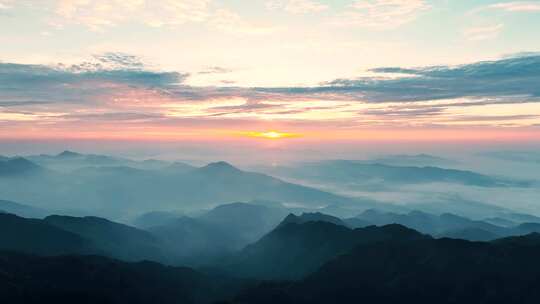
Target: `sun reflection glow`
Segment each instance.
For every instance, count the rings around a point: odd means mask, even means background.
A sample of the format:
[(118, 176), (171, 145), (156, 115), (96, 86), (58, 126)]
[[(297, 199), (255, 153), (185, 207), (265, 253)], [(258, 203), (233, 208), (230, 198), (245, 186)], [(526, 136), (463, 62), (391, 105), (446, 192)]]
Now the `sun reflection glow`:
[(254, 131), (250, 132), (241, 132), (241, 134), (245, 136), (252, 137), (270, 139), (280, 139), (289, 138), (300, 137), (301, 135), (302, 134), (292, 133), (287, 133), (283, 132), (273, 131), (257, 132)]

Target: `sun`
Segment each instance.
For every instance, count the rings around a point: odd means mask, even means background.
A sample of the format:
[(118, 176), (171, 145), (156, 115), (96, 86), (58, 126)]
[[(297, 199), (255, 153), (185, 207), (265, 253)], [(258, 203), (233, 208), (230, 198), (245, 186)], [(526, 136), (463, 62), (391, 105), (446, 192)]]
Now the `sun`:
[(240, 132), (244, 135), (250, 137), (262, 138), (269, 139), (281, 139), (288, 138), (299, 137), (302, 135), (295, 133), (290, 133), (274, 131), (268, 131), (260, 132), (252, 131), (250, 132)]

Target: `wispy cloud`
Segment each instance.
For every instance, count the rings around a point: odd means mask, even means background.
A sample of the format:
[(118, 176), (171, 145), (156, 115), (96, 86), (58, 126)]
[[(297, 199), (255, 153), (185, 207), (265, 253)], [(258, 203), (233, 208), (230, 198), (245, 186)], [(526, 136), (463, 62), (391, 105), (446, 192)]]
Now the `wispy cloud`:
[(540, 3), (536, 1), (515, 1), (513, 2), (505, 2), (489, 5), (489, 8), (503, 10), (509, 12), (540, 12)]
[(283, 10), (290, 13), (295, 14), (303, 14), (316, 12), (320, 12), (328, 9), (328, 6), (319, 2), (312, 0), (270, 0), (266, 2), (266, 7), (271, 10)]
[(212, 13), (211, 19), (208, 22), (208, 24), (215, 28), (227, 33), (233, 34), (246, 35), (263, 35), (272, 34), (280, 31), (282, 28), (278, 26), (263, 24), (257, 24), (247, 21), (241, 16), (235, 12), (227, 9), (218, 9)]
[(133, 23), (142, 24), (152, 27), (174, 27), (190, 23), (198, 24), (235, 34), (265, 34), (273, 32), (276, 28), (251, 23), (235, 12), (221, 6), (216, 5), (210, 0), (129, 0), (125, 1), (117, 0), (95, 0), (91, 1), (81, 0), (56, 0), (54, 9), (55, 15), (49, 23), (59, 28), (75, 24), (84, 26), (94, 31), (104, 31), (108, 28)]
[(94, 30), (99, 30), (105, 27), (114, 26), (124, 22), (133, 21), (141, 22), (148, 25), (153, 26), (179, 25), (188, 22), (198, 22), (206, 20), (209, 16), (209, 0), (156, 0), (152, 1), (138, 0), (119, 1), (99, 0), (88, 1), (80, 0), (58, 0), (56, 7), (56, 16), (55, 21), (56, 25), (61, 26), (67, 23), (72, 23), (84, 25)]
[(419, 68), (378, 68), (371, 71), (383, 74), (389, 73), (400, 73), (414, 75), (411, 77), (385, 78), (338, 79), (325, 83), (322, 87), (291, 90), (291, 93), (316, 91), (337, 92), (359, 94), (358, 97), (368, 101), (379, 102), (404, 101), (419, 101), (469, 97), (498, 97), (509, 96), (540, 97), (540, 91), (537, 85), (540, 80), (540, 55), (532, 55), (525, 57), (515, 57), (492, 61), (488, 61), (458, 66), (439, 66)]
[[(361, 125), (435, 125), (439, 124), (532, 125), (540, 122), (540, 117), (533, 112), (540, 109), (540, 56), (533, 54), (458, 66), (441, 66), (414, 68), (386, 67), (371, 70), (377, 76), (352, 79), (336, 79), (313, 87), (280, 87), (268, 88), (246, 87), (198, 87), (185, 84), (190, 73), (157, 71), (150, 68), (138, 57), (120, 53), (107, 53), (94, 56), (91, 60), (77, 65), (59, 65), (49, 66), (0, 63), (0, 121), (41, 123), (45, 125), (100, 124), (144, 126), (151, 129), (157, 125), (170, 127), (184, 125), (183, 120), (215, 126), (243, 120), (252, 122), (279, 121), (293, 123), (308, 121), (313, 124), (343, 124), (349, 127)], [(218, 72), (227, 70), (213, 66), (207, 71)], [(495, 111), (483, 113), (482, 107), (491, 107)], [(385, 77), (388, 73), (404, 75), (401, 77)]]
[(386, 29), (395, 28), (413, 21), (418, 18), (421, 13), (429, 9), (430, 5), (424, 0), (358, 0), (349, 6), (349, 9), (334, 20), (335, 24), (347, 26), (355, 26), (379, 29)]
[(200, 74), (224, 74), (232, 72), (232, 70), (228, 68), (217, 66), (210, 66), (212, 67), (207, 67), (207, 68), (197, 73)]
[(466, 29), (463, 33), (466, 39), (472, 41), (478, 41), (489, 40), (497, 38), (505, 26), (502, 24), (496, 24), (494, 25), (482, 26), (478, 27), (474, 27)]

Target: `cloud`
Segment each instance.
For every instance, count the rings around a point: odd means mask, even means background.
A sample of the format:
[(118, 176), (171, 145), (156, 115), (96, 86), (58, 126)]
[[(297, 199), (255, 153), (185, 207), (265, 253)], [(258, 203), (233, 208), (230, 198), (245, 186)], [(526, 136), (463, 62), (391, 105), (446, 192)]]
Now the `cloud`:
[(0, 63), (0, 106), (8, 106), (55, 103), (93, 103), (101, 97), (109, 94), (113, 94), (123, 88), (165, 89), (172, 86), (177, 87), (190, 75), (184, 73), (174, 72), (164, 72), (147, 70), (142, 62), (134, 56), (118, 53), (107, 53), (95, 56), (93, 60), (79, 64), (66, 66), (62, 64), (54, 66), (5, 63)]
[(331, 93), (347, 94), (369, 102), (389, 102), (404, 101), (408, 102), (471, 97), (477, 98), (490, 97), (502, 97), (519, 96), (526, 100), (540, 97), (540, 89), (537, 85), (540, 81), (540, 55), (532, 55), (525, 57), (506, 58), (494, 61), (487, 61), (457, 66), (438, 66), (419, 68), (408, 68), (392, 67), (372, 69), (372, 72), (384, 74), (389, 73), (402, 73), (406, 77), (392, 78), (381, 78), (374, 77), (355, 79), (337, 79), (325, 83), (321, 86), (313, 88), (295, 88), (272, 90), (276, 92), (283, 91), (290, 94)]
[(311, 0), (271, 0), (266, 2), (266, 7), (271, 10), (283, 10), (290, 13), (295, 14), (304, 14), (309, 13), (320, 12), (328, 9), (328, 6), (319, 2)]
[(445, 108), (429, 107), (419, 107), (415, 108), (399, 107), (389, 107), (382, 109), (370, 109), (362, 111), (361, 114), (368, 115), (393, 117), (416, 117), (431, 116), (439, 114), (443, 112)]
[(156, 27), (172, 25), (180, 25), (189, 22), (200, 22), (209, 18), (209, 0), (154, 0), (150, 1), (144, 0), (58, 0), (56, 6), (56, 16), (60, 19), (55, 21), (55, 25), (62, 26), (68, 23), (73, 23), (83, 25), (93, 30), (100, 30), (106, 27), (114, 26), (124, 22), (133, 21), (141, 22), (147, 25)]
[(469, 28), (465, 30), (463, 33), (466, 39), (472, 41), (480, 41), (493, 39), (498, 37), (502, 30), (503, 30), (504, 26), (503, 24), (497, 24), (493, 25)]
[(540, 12), (540, 3), (536, 2), (528, 1), (516, 1), (512, 2), (506, 2), (489, 5), (489, 8), (501, 10), (509, 12)]
[(282, 28), (277, 26), (260, 24), (255, 24), (247, 21), (238, 14), (232, 11), (225, 9), (219, 9), (213, 12), (212, 17), (209, 21), (209, 24), (213, 27), (224, 32), (232, 34), (249, 35), (265, 35), (274, 33), (282, 30)]
[(103, 31), (108, 28), (129, 23), (138, 23), (153, 27), (173, 27), (191, 23), (196, 23), (226, 32), (236, 34), (264, 34), (273, 33), (276, 29), (275, 27), (250, 23), (241, 16), (231, 10), (213, 5), (213, 1), (209, 0), (95, 0), (91, 1), (85, 0), (56, 0), (55, 15), (50, 23), (59, 28), (74, 24), (82, 25), (94, 31)]
[[(171, 98), (180, 97), (187, 100), (203, 100), (225, 98), (239, 98), (256, 102), (268, 100), (278, 101), (335, 100), (359, 101), (369, 103), (410, 102), (465, 98), (474, 98), (474, 105), (504, 103), (530, 102), (540, 98), (540, 55), (533, 53), (518, 57), (508, 57), (498, 60), (481, 62), (457, 66), (436, 66), (416, 68), (383, 67), (370, 70), (378, 76), (352, 79), (336, 79), (311, 87), (191, 87), (183, 84), (189, 73), (151, 71), (137, 57), (119, 53), (107, 53), (94, 56), (94, 60), (71, 66), (59, 65), (55, 66), (29, 65), (4, 63), (0, 64), (0, 85), (3, 92), (17, 92), (22, 95), (38, 88), (57, 91), (83, 90), (88, 83), (102, 90), (114, 90), (116, 86), (123, 85), (133, 88), (152, 89)], [(211, 67), (203, 72), (228, 72), (227, 68)], [(402, 77), (385, 77), (386, 74), (403, 74)], [(41, 102), (47, 101), (42, 98), (37, 98)]]
[[(150, 127), (154, 125), (179, 125), (182, 120), (212, 121), (212, 126), (240, 120), (293, 122), (308, 121), (315, 125), (330, 123), (348, 125), (425, 125), (458, 123), (463, 124), (506, 125), (519, 123), (525, 125), (537, 124), (540, 119), (535, 113), (540, 107), (540, 55), (532, 53), (495, 60), (457, 66), (437, 66), (413, 68), (397, 67), (383, 67), (371, 70), (376, 76), (351, 79), (336, 79), (311, 87), (230, 87), (191, 86), (186, 84), (189, 73), (173, 72), (153, 70), (138, 57), (121, 53), (106, 53), (96, 55), (86, 62), (74, 65), (37, 65), (0, 63), (0, 121), (37, 122), (50, 126), (94, 122), (98, 124), (130, 123), (135, 127), (137, 123)], [(223, 67), (209, 67), (206, 72), (227, 72)], [(496, 111), (482, 113), (481, 107), (490, 107)]]
[(332, 23), (344, 26), (354, 26), (378, 29), (390, 29), (398, 27), (411, 22), (417, 19), (421, 13), (426, 11), (432, 7), (423, 0), (358, 0), (349, 6), (349, 10), (339, 15)]
[(197, 73), (200, 74), (222, 74), (231, 73), (232, 71), (232, 70), (227, 68), (216, 66), (210, 66), (212, 67), (207, 67), (207, 68)]

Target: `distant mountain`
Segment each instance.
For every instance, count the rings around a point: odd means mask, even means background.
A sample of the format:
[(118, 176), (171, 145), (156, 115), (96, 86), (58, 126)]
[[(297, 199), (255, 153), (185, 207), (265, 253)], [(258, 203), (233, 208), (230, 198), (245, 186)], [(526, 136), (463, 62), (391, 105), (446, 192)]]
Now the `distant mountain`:
[[(514, 211), (495, 205), (481, 202), (465, 198), (459, 195), (453, 194), (445, 194), (438, 197), (435, 200), (426, 202), (415, 203), (413, 202), (406, 205), (411, 210), (420, 210), (424, 212), (435, 214), (440, 214), (449, 213), (464, 217), (480, 220), (489, 217), (501, 217), (506, 219), (513, 220), (511, 217)], [(528, 222), (526, 221), (517, 221), (520, 222)]]
[(0, 250), (5, 250), (21, 252), (40, 255), (57, 255), (77, 253), (100, 253), (94, 247), (91, 241), (75, 233), (70, 232), (48, 224), (42, 220), (34, 219), (28, 219), (9, 214), (0, 214)]
[(56, 155), (56, 158), (75, 158), (84, 157), (84, 155), (79, 153), (74, 152), (67, 150), (66, 150)]
[(540, 246), (540, 233), (535, 232), (525, 235), (508, 237), (495, 240), (493, 243), (498, 244), (511, 245), (511, 246), (515, 245), (522, 246), (536, 246), (534, 247)]
[(45, 171), (41, 167), (30, 161), (24, 158), (13, 158), (5, 160), (0, 160), (0, 177), (19, 177), (28, 175), (32, 174), (36, 174)]
[(133, 220), (133, 225), (138, 228), (143, 229), (147, 229), (153, 227), (166, 225), (170, 224), (175, 220), (181, 218), (183, 215), (177, 212), (159, 211), (154, 211), (150, 212), (144, 213)]
[(173, 257), (172, 263), (176, 264), (198, 266), (211, 264), (231, 254), (235, 251), (238, 242), (236, 237), (227, 230), (223, 230), (216, 226), (197, 219), (184, 216), (173, 220), (165, 225), (150, 227), (146, 229), (162, 241)]
[(540, 298), (540, 283), (538, 276), (540, 265), (537, 261), (540, 251), (540, 246), (530, 241), (494, 243), (484, 243), (447, 239), (425, 239), (416, 241), (371, 243), (358, 246), (347, 254), (335, 258), (301, 281), (288, 283), (266, 283), (242, 293), (233, 303), (313, 303), (418, 303), (422, 304), (435, 303), (536, 303)]
[(479, 153), (480, 156), (483, 156), (493, 158), (510, 161), (527, 163), (536, 164), (540, 164), (540, 153), (537, 151), (490, 151), (488, 152)]
[(494, 240), (501, 237), (501, 236), (492, 232), (485, 230), (481, 228), (473, 227), (469, 227), (467, 228), (447, 231), (439, 235), (439, 237), (444, 237), (449, 238), (466, 240), (473, 241), (481, 241), (485, 242)]
[(506, 219), (519, 223), (540, 223), (540, 217), (535, 216), (530, 214), (525, 214), (510, 212), (508, 212), (500, 215)]
[[(187, 172), (195, 169), (196, 168), (192, 166), (184, 163), (179, 162), (175, 162), (167, 166), (164, 166), (162, 170), (166, 172), (173, 173), (185, 173)], [(147, 162), (149, 161), (145, 161), (145, 163)]]
[(56, 172), (41, 179), (26, 181), (10, 179), (0, 185), (0, 193), (5, 194), (4, 198), (15, 201), (24, 201), (37, 206), (46, 206), (50, 209), (59, 209), (74, 208), (73, 202), (77, 202), (77, 207), (85, 208), (88, 213), (115, 218), (129, 218), (141, 213), (159, 210), (198, 210), (215, 206), (219, 202), (250, 201), (256, 200), (275, 201), (303, 207), (322, 207), (330, 205), (350, 205), (362, 210), (374, 206), (376, 201), (351, 198), (287, 182), (262, 174), (243, 171), (225, 162), (221, 162), (190, 170), (172, 170), (168, 169), (148, 170), (124, 166), (87, 167), (67, 172)]
[(278, 201), (288, 203), (297, 203), (314, 206), (321, 205), (323, 206), (334, 203), (340, 203), (353, 202), (350, 199), (311, 188), (285, 182), (275, 178), (262, 174), (251, 172), (242, 171), (225, 162), (216, 162), (195, 170), (186, 175), (186, 183), (194, 184), (199, 191), (198, 195), (211, 194), (219, 193), (223, 200), (228, 201), (240, 201), (263, 200)]
[(489, 217), (491, 218), (487, 218), (483, 219), (483, 221), (491, 224), (503, 227), (512, 227), (517, 225), (517, 223), (511, 220), (500, 217)]
[(12, 253), (0, 252), (0, 296), (4, 303), (23, 303), (27, 304), (50, 303), (62, 304), (79, 303), (89, 304), (94, 303), (120, 304), (124, 303), (141, 304), (154, 303), (169, 304), (184, 303), (203, 304), (212, 303), (230, 298), (242, 287), (244, 283), (234, 280), (208, 276), (185, 267), (167, 267), (153, 262), (127, 263), (99, 256), (82, 256), (38, 257)]
[[(157, 170), (166, 168), (172, 165), (171, 163), (166, 161), (149, 159), (147, 160), (137, 161), (125, 158), (93, 154), (84, 154), (67, 150), (55, 155), (35, 155), (27, 156), (27, 158), (42, 166), (63, 172), (67, 172), (86, 167), (93, 167), (124, 166), (141, 169), (152, 170)], [(183, 164), (184, 166), (194, 168), (186, 164)], [(181, 163), (177, 163), (178, 166)]]
[(150, 260), (159, 261), (165, 261), (165, 257), (164, 253), (161, 249), (162, 245), (156, 237), (145, 231), (121, 224), (109, 221), (105, 219), (96, 217), (77, 217), (53, 215), (45, 218), (44, 222), (48, 224), (79, 235), (86, 239), (91, 241), (94, 246), (106, 255), (128, 261)]
[(429, 236), (423, 235), (415, 231), (400, 225), (389, 225), (382, 227), (373, 226), (365, 228), (353, 230), (343, 226), (321, 221), (310, 221), (302, 224), (291, 223), (282, 225), (266, 235), (257, 242), (248, 246), (232, 259), (225, 267), (229, 273), (243, 277), (263, 279), (298, 279), (314, 271), (326, 262), (339, 255), (347, 252), (359, 244), (373, 243), (388, 240), (407, 241), (411, 240), (429, 238)]
[(237, 248), (239, 249), (249, 243), (254, 242), (277, 226), (280, 221), (284, 218), (287, 213), (286, 209), (282, 208), (249, 203), (242, 203), (238, 202), (236, 203), (226, 204), (218, 206), (199, 217), (199, 219), (228, 231), (239, 239), (240, 243)]
[(423, 154), (408, 155), (404, 154), (392, 155), (388, 155), (376, 158), (371, 159), (364, 161), (367, 163), (376, 163), (395, 166), (417, 166), (421, 167), (428, 166), (441, 166), (454, 165), (458, 163), (453, 160), (449, 159), (422, 153)]
[(289, 214), (280, 224), (281, 226), (293, 223), (296, 224), (303, 224), (309, 222), (326, 222), (331, 223), (336, 225), (347, 226), (347, 224), (340, 219), (340, 218), (328, 215), (318, 212), (311, 213), (302, 213), (299, 217), (293, 214)]
[(52, 213), (46, 210), (26, 205), (4, 200), (0, 200), (0, 212), (8, 213), (17, 215), (21, 217), (32, 218), (42, 218)]
[(507, 186), (522, 187), (530, 186), (528, 181), (517, 181), (504, 179), (493, 177), (470, 171), (451, 169), (447, 169), (434, 166), (401, 166), (382, 163), (367, 163), (364, 161), (342, 160), (330, 160), (310, 163), (305, 163), (292, 167), (286, 167), (276, 168), (271, 172), (279, 176), (282, 176), (319, 183), (323, 183), (343, 187), (373, 187), (377, 184), (383, 183), (398, 184), (445, 183), (455, 183), (459, 184), (483, 187), (503, 187)]
[(174, 219), (166, 218), (163, 224), (148, 227), (147, 230), (166, 242), (180, 261), (194, 265), (207, 264), (221, 258), (228, 256), (241, 249), (248, 244), (254, 242), (274, 228), (285, 215), (286, 211), (280, 208), (244, 203), (233, 203), (219, 206), (198, 217), (193, 218), (187, 217), (178, 217)]
[[(435, 215), (418, 211), (414, 211), (404, 214), (385, 212), (370, 209), (355, 217), (343, 220), (349, 227), (364, 227), (368, 225), (378, 225), (378, 226), (396, 223), (439, 238), (444, 237), (462, 239), (473, 241), (488, 241), (509, 236), (515, 236), (529, 234), (535, 232), (540, 232), (540, 223), (524, 223), (501, 226), (485, 221), (472, 220), (461, 216), (447, 213), (439, 215)], [(515, 216), (524, 219), (535, 219), (528, 217)]]
[(486, 222), (471, 220), (467, 218), (447, 213), (439, 215), (434, 215), (419, 211), (412, 211), (406, 214), (401, 214), (386, 212), (382, 212), (375, 210), (368, 210), (352, 219), (345, 220), (345, 222), (354, 227), (354, 221), (360, 219), (363, 226), (365, 222), (375, 225), (385, 225), (395, 223), (400, 224), (419, 231), (425, 233), (435, 236), (444, 236), (449, 237), (458, 235), (462, 237), (471, 236), (471, 240), (477, 240), (473, 236), (472, 232), (480, 233), (480, 230), (484, 232), (483, 237), (491, 235), (493, 239), (500, 237), (505, 236), (510, 232), (503, 227), (497, 226)]
[(537, 233), (540, 233), (540, 223), (523, 223), (513, 228), (521, 234)]

